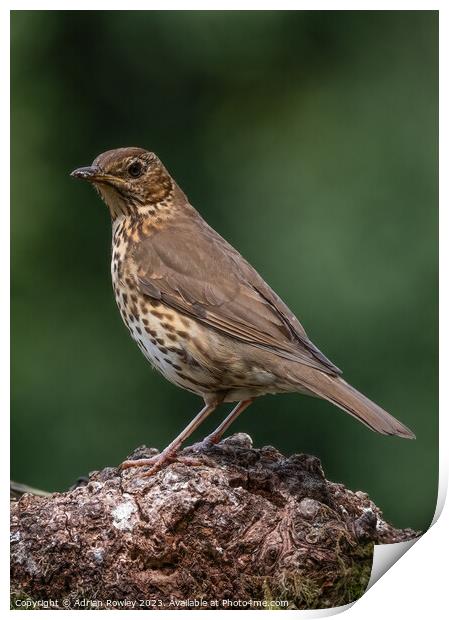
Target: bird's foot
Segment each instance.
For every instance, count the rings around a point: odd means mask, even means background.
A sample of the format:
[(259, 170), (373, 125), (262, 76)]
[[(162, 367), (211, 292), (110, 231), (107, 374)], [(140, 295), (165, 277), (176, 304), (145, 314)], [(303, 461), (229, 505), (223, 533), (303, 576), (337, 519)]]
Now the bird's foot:
[(200, 460), (188, 456), (178, 455), (178, 449), (168, 449), (170, 450), (165, 450), (161, 453), (150, 458), (137, 459), (124, 461), (119, 468), (122, 470), (130, 468), (149, 466), (149, 470), (144, 472), (140, 477), (150, 477), (173, 462), (180, 461), (187, 465), (198, 465), (202, 463)]
[(130, 468), (145, 466), (149, 466), (154, 465), (156, 458), (161, 455), (156, 455), (156, 457), (146, 458), (138, 459), (126, 460), (120, 464), (119, 469), (124, 470)]

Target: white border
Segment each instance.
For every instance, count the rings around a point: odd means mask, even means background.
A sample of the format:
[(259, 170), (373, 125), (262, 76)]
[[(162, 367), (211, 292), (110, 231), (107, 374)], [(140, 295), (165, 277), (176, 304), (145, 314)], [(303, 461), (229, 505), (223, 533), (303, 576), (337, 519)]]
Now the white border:
[[(445, 602), (446, 582), (446, 553), (442, 546), (448, 547), (449, 513), (447, 507), (442, 512), (447, 490), (448, 463), (447, 458), (447, 424), (445, 418), (448, 402), (447, 394), (440, 389), (440, 410), (444, 413), (440, 418), (440, 472), (438, 501), (432, 527), (400, 561), (388, 571), (388, 575), (366, 593), (348, 612), (348, 618), (377, 619), (383, 612), (390, 617), (408, 614), (430, 614), (437, 618), (447, 606)], [(106, 1), (80, 0), (76, 3), (66, 2), (63, 9), (78, 10), (245, 10), (440, 10), (440, 109), (448, 113), (447, 81), (448, 67), (446, 42), (448, 35), (446, 11), (441, 2), (406, 1), (348, 2), (297, 2), (286, 0), (275, 3), (266, 1), (246, 2), (231, 0), (224, 2), (149, 1), (131, 0), (125, 5), (115, 0)], [(0, 280), (2, 297), (0, 303), (2, 339), (2, 361), (0, 376), (0, 400), (2, 407), (4, 430), (1, 434), (2, 448), (0, 452), (5, 477), (9, 470), (9, 418), (6, 414), (9, 409), (9, 351), (5, 344), (9, 342), (9, 208), (9, 151), (10, 119), (9, 98), (2, 97), (0, 122), (2, 126), (2, 136), (9, 138), (3, 141), (2, 156), (2, 221), (0, 247)], [(3, 82), (9, 82), (9, 10), (61, 10), (61, 4), (55, 1), (39, 2), (30, 0), (26, 2), (10, 2), (8, 7), (1, 10), (0, 37)], [(447, 204), (449, 204), (444, 172), (441, 176), (440, 249), (440, 262), (442, 275), (447, 273), (449, 250), (444, 245), (443, 234), (448, 232)], [(5, 603), (9, 600), (9, 571), (8, 552), (5, 548), (2, 565), (1, 586)], [(445, 319), (448, 315), (448, 289), (446, 279), (441, 278), (440, 309)], [(333, 610), (303, 611), (294, 612), (303, 616), (322, 617), (345, 611), (350, 606)], [(441, 350), (448, 352), (448, 324), (443, 320), (441, 324)], [(448, 366), (445, 357), (440, 355), (440, 385), (448, 375)], [(1, 530), (5, 533), (9, 527), (9, 500), (7, 511), (5, 498), (5, 509), (2, 513)], [(447, 120), (442, 116), (440, 132), (442, 146), (447, 145)], [(441, 148), (440, 170), (447, 172), (449, 168), (446, 152)], [(233, 611), (202, 611), (201, 616), (206, 618), (211, 614), (224, 613), (229, 614)], [(4, 479), (2, 487), (6, 493), (10, 482)], [(387, 546), (383, 546), (382, 553), (388, 556)], [(383, 559), (383, 569), (391, 561)], [(177, 612), (162, 611), (163, 615)], [(258, 611), (258, 615), (272, 612)], [(14, 614), (25, 613), (14, 609)]]

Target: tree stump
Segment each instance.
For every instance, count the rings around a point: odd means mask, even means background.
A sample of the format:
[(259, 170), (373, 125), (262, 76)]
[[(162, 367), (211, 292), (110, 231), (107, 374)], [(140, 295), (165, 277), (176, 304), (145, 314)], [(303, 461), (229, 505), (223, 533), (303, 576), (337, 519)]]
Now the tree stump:
[[(418, 535), (412, 530), (398, 530), (383, 520), (381, 511), (364, 492), (352, 492), (342, 485), (326, 480), (319, 459), (304, 454), (285, 457), (271, 446), (254, 449), (249, 435), (236, 434), (198, 454), (186, 447), (179, 459), (152, 477), (142, 477), (145, 468), (134, 468), (123, 471), (113, 468), (91, 473), (83, 485), (63, 493), (54, 493), (47, 498), (26, 493), (11, 505), (11, 559), (13, 607), (164, 609), (202, 608), (233, 609), (303, 609), (332, 607), (352, 602), (364, 592), (370, 576), (374, 543), (390, 543), (408, 540)], [(128, 458), (141, 458), (154, 455), (158, 451), (141, 447)]]

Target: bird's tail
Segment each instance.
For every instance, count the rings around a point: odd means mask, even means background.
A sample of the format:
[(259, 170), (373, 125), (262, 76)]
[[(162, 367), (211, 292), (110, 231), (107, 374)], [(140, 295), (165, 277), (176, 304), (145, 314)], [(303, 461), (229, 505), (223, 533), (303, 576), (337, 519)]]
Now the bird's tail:
[(403, 424), (383, 409), (354, 388), (340, 377), (328, 375), (318, 370), (302, 366), (301, 378), (296, 377), (307, 390), (315, 395), (327, 400), (353, 416), (371, 429), (385, 435), (394, 435), (404, 438), (415, 439), (414, 433)]

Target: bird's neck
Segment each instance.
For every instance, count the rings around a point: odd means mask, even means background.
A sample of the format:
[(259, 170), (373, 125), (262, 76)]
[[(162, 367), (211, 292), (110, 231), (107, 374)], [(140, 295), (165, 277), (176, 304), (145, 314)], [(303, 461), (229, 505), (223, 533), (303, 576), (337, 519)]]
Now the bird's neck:
[(159, 201), (133, 205), (132, 208), (122, 208), (111, 211), (112, 221), (112, 232), (114, 237), (118, 234), (124, 233), (135, 242), (154, 233), (168, 225), (175, 220), (180, 219), (188, 210), (195, 211), (190, 205), (185, 195), (175, 183), (172, 192)]

